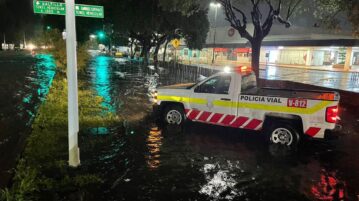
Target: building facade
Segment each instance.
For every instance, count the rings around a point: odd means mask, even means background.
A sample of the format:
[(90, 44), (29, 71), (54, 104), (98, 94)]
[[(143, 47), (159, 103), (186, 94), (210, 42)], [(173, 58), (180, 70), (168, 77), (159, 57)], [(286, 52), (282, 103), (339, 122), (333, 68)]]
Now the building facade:
[[(334, 32), (313, 27), (309, 28), (305, 27), (297, 27), (285, 28), (279, 25), (274, 25), (270, 35), (265, 38), (262, 45), (260, 61), (262, 66), (271, 65), (290, 67), (296, 67), (340, 70), (346, 71), (348, 70), (359, 71), (359, 40), (352, 37), (350, 32)], [(207, 38), (206, 47), (200, 51), (188, 49), (182, 40), (182, 46), (177, 49), (175, 54), (173, 48), (169, 48), (170, 50), (169, 56), (173, 59), (175, 55), (178, 60), (184, 63), (191, 64), (224, 65), (250, 65), (251, 59), (251, 51), (250, 44), (244, 39), (240, 37), (237, 31), (230, 27), (218, 27), (216, 32), (211, 28)], [(216, 33), (216, 41), (214, 44), (214, 33)]]

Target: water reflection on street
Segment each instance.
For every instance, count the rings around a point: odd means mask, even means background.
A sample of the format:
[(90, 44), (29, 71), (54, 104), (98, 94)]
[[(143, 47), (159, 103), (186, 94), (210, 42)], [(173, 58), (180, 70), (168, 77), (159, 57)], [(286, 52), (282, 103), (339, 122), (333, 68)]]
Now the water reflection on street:
[(210, 75), (208, 70), (188, 68), (184, 69), (174, 68), (164, 68), (156, 70), (151, 67), (143, 67), (136, 65), (127, 65), (110, 58), (101, 56), (94, 58), (91, 72), (95, 72), (93, 81), (95, 89), (114, 110), (119, 115), (123, 117), (125, 121), (121, 128), (108, 129), (114, 138), (101, 159), (104, 163), (101, 167), (106, 175), (106, 182), (109, 186), (105, 191), (106, 199), (111, 200), (277, 200), (356, 200), (356, 196), (359, 192), (358, 184), (359, 176), (356, 166), (345, 165), (350, 161), (358, 162), (356, 158), (358, 152), (351, 152), (344, 148), (338, 149), (333, 144), (344, 142), (309, 142), (302, 145), (298, 150), (286, 153), (275, 151), (276, 149), (268, 145), (260, 134), (227, 128), (191, 123), (187, 124), (183, 127), (162, 127), (156, 124), (151, 115), (151, 106), (148, 92), (158, 85), (166, 85), (183, 82), (195, 82), (198, 77)]
[(15, 161), (23, 148), (26, 137), (30, 132), (30, 128), (39, 107), (45, 99), (51, 85), (55, 72), (55, 63), (52, 55), (43, 54), (39, 54), (34, 57), (25, 53), (0, 52), (0, 94), (3, 97), (0, 102), (0, 165), (0, 186), (4, 185), (8, 180), (10, 171), (15, 165)]
[(103, 98), (103, 101), (102, 106), (103, 106), (109, 110), (110, 112), (114, 112), (114, 108), (112, 102), (111, 91), (112, 85), (110, 84), (110, 80), (111, 72), (110, 65), (113, 59), (110, 57), (102, 56), (98, 56), (94, 58), (94, 59), (90, 64), (91, 73), (92, 79), (93, 84), (97, 94)]
[(149, 168), (154, 169), (158, 168), (160, 164), (160, 150), (162, 143), (162, 137), (161, 135), (162, 131), (157, 127), (153, 127), (150, 131), (148, 136), (147, 140), (146, 140), (149, 151), (149, 155), (147, 156), (148, 162), (147, 160), (148, 166)]
[(263, 68), (260, 72), (260, 77), (270, 80), (285, 80), (298, 82), (307, 84), (311, 84), (335, 89), (339, 89), (356, 92), (359, 92), (359, 72), (335, 72), (327, 71), (315, 70), (292, 68), (286, 68), (271, 66), (267, 66), (265, 70)]

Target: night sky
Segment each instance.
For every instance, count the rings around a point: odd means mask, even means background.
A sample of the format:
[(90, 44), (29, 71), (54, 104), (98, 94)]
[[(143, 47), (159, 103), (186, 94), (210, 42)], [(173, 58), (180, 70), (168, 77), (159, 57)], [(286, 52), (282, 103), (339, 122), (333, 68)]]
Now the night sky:
[[(25, 33), (27, 39), (31, 39), (33, 35), (38, 34), (44, 27), (49, 26), (60, 30), (64, 30), (65, 26), (65, 16), (49, 15), (44, 15), (34, 14), (32, 6), (34, 0), (0, 0), (0, 37), (1, 43), (4, 39), (3, 38), (4, 33), (6, 36), (6, 42), (18, 44), (23, 38)], [(88, 33), (94, 31), (98, 27), (102, 27), (98, 24), (102, 24), (102, 20), (94, 19), (77, 18), (78, 39), (86, 39), (81, 37)], [(76, 0), (76, 3), (81, 3), (94, 4), (95, 0)], [(49, 0), (54, 1), (63, 2), (63, 0)], [(96, 2), (98, 4), (102, 4), (97, 2)], [(96, 28), (92, 28), (95, 26)]]
[[(0, 0), (0, 38), (3, 42), (3, 35), (6, 35), (7, 42), (16, 43), (20, 42), (26, 32), (27, 38), (31, 38), (32, 35), (36, 34), (36, 31), (42, 30), (44, 26), (51, 25), (51, 27), (60, 29), (60, 30), (64, 29), (64, 17), (60, 16), (43, 16), (33, 14), (32, 5), (33, 0)], [(102, 21), (90, 19), (77, 18), (78, 35), (80, 36), (85, 35), (101, 27)], [(301, 16), (291, 20), (295, 26), (313, 26), (315, 19), (309, 14), (313, 12), (307, 12)], [(225, 21), (225, 17), (221, 9), (218, 13), (217, 26), (223, 26), (229, 24)], [(101, 0), (76, 0), (76, 3), (96, 4), (100, 5), (107, 1)], [(213, 25), (214, 17), (214, 9), (209, 9), (209, 20)], [(201, 5), (206, 8), (211, 0), (201, 0)], [(51, 0), (54, 1), (64, 1), (62, 0)]]
[(0, 0), (0, 27), (1, 41), (3, 41), (3, 35), (6, 34), (7, 42), (14, 42), (16, 43), (18, 39), (23, 37), (24, 33), (29, 36), (33, 34), (34, 28), (36, 24), (39, 24), (40, 18), (35, 16), (32, 11), (32, 0)]

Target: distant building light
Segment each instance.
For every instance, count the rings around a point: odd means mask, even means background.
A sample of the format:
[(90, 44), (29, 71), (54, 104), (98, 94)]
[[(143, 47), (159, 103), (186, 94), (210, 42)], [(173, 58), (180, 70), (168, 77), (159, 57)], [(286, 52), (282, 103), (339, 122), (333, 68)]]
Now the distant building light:
[(27, 48), (32, 51), (33, 50), (37, 48), (34, 44), (29, 44), (28, 43)]
[(66, 30), (65, 29), (62, 33), (63, 40), (66, 40), (67, 36)]
[(215, 7), (219, 8), (222, 6), (220, 5), (222, 4), (218, 3), (211, 2), (210, 5), (210, 7), (214, 7), (217, 8)]

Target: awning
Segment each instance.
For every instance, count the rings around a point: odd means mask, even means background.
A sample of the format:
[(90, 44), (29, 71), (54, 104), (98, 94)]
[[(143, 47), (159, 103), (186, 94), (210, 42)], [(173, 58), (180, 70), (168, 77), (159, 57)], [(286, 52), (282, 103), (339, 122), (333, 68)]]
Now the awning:
[(228, 48), (214, 48), (214, 52), (228, 52)]
[(236, 48), (236, 50), (235, 48), (233, 52), (236, 53), (251, 53), (252, 52), (251, 48)]

